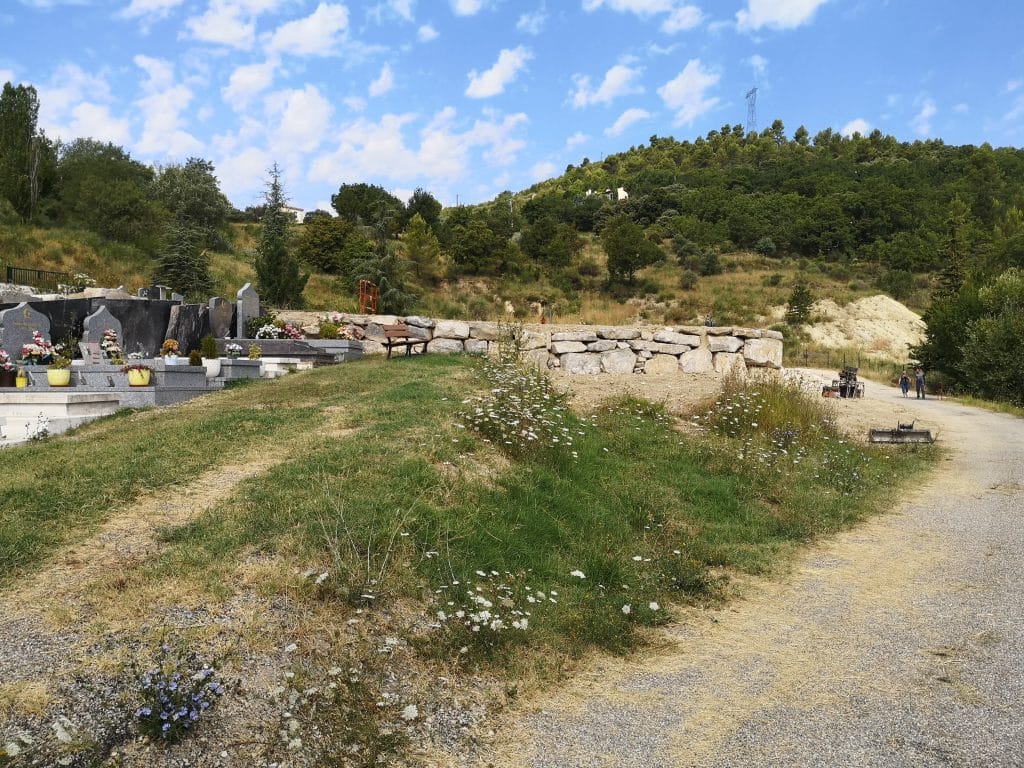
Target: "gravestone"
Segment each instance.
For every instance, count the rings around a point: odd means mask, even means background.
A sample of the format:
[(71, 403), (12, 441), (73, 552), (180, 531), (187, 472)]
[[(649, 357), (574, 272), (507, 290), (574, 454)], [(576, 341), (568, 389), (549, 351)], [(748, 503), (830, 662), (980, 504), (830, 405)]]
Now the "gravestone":
[(212, 334), (215, 338), (227, 338), (232, 334), (231, 321), (234, 315), (234, 308), (233, 304), (220, 297), (213, 297), (208, 301), (210, 329)]
[(172, 292), (170, 295), (170, 300), (176, 302), (180, 303), (184, 301), (184, 297), (181, 293)]
[(82, 359), (89, 365), (97, 365), (105, 363), (103, 351), (98, 342), (80, 342), (79, 347)]
[(246, 324), (251, 318), (260, 317), (260, 305), (259, 296), (250, 283), (246, 283), (237, 293), (236, 334), (236, 338), (247, 338), (246, 331)]
[(170, 287), (161, 285), (152, 285), (138, 290), (138, 296), (142, 298), (147, 298), (153, 300), (172, 300), (172, 292)]
[(117, 335), (118, 345), (123, 352), (127, 353), (126, 339), (124, 338), (122, 324), (110, 311), (106, 305), (101, 305), (96, 311), (84, 318), (83, 325), (82, 342), (99, 344), (103, 340), (104, 332), (108, 329), (114, 330)]
[(168, 301), (140, 301), (136, 299), (106, 299), (93, 301), (92, 310), (98, 309), (101, 304), (107, 306), (111, 313), (121, 321), (123, 332), (122, 347), (126, 353), (142, 353), (144, 357), (155, 357), (165, 337), (171, 308), (175, 305)]
[(199, 349), (202, 338), (210, 332), (209, 319), (209, 311), (207, 305), (189, 304), (171, 305), (166, 338), (176, 339), (179, 343), (182, 354), (186, 354), (194, 349)]
[(50, 342), (50, 322), (48, 317), (32, 308), (27, 302), (23, 302), (10, 309), (0, 311), (0, 347), (6, 351), (15, 359), (20, 358), (22, 346), (33, 342), (33, 334), (37, 331), (41, 332), (46, 340)]

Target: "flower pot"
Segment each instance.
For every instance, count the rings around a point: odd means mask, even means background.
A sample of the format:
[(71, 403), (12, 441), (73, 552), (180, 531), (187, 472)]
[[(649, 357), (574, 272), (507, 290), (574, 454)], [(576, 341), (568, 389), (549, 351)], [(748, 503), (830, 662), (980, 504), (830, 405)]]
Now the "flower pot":
[(203, 364), (206, 370), (206, 375), (207, 379), (212, 379), (220, 375), (221, 371), (221, 362), (220, 358), (202, 358)]
[(66, 368), (58, 369), (51, 368), (47, 370), (47, 380), (49, 385), (62, 387), (70, 385), (71, 377), (71, 370)]
[(164, 358), (165, 365), (169, 366), (178, 365), (178, 355), (165, 355)]
[(29, 379), (26, 374), (16, 375), (15, 384), (16, 388), (27, 388)]
[(151, 370), (147, 369), (130, 369), (127, 373), (128, 379), (129, 386), (149, 386), (151, 378)]
[(16, 387), (16, 379), (17, 371), (13, 368), (9, 370), (0, 369), (0, 387)]

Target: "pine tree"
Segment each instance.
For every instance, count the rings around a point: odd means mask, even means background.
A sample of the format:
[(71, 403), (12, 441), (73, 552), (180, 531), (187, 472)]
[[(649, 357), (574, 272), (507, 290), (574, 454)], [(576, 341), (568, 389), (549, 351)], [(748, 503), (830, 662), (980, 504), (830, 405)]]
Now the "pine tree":
[(164, 245), (158, 255), (158, 266), (156, 272), (157, 281), (168, 286), (190, 299), (205, 301), (209, 296), (212, 286), (209, 268), (210, 260), (207, 251), (198, 247), (202, 237), (201, 233), (187, 226), (173, 225), (168, 229)]
[(791, 325), (797, 325), (809, 322), (811, 313), (811, 309), (814, 302), (814, 297), (806, 283), (801, 281), (795, 285), (789, 300), (786, 313), (786, 321)]
[(281, 181), (281, 172), (276, 163), (269, 170), (270, 177), (264, 197), (266, 207), (262, 222), (263, 228), (256, 250), (254, 262), (258, 291), (263, 299), (270, 305), (281, 308), (300, 307), (303, 302), (302, 292), (310, 275), (300, 273), (298, 260), (289, 250), (290, 228), (290, 217), (283, 209), (286, 202)]

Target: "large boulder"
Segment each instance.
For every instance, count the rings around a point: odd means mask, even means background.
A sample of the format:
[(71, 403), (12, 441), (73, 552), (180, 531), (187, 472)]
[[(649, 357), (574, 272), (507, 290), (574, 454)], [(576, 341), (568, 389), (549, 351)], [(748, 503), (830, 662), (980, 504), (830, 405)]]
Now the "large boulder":
[(683, 373), (694, 374), (708, 374), (714, 372), (714, 367), (713, 356), (710, 350), (706, 348), (698, 348), (682, 354), (679, 359), (679, 368)]
[(673, 355), (661, 354), (655, 354), (652, 358), (645, 363), (644, 371), (649, 374), (666, 374), (679, 372), (679, 358)]
[(601, 355), (593, 353), (569, 353), (561, 356), (561, 368), (568, 373), (575, 374), (595, 375), (602, 373), (602, 364)]
[(711, 352), (716, 353), (723, 352), (734, 353), (738, 352), (743, 348), (744, 344), (742, 340), (734, 336), (716, 336), (708, 338), (708, 345)]
[(567, 331), (563, 332), (553, 332), (551, 338), (552, 342), (564, 341), (581, 342), (587, 343), (597, 341), (597, 334), (591, 331)]
[(693, 348), (700, 346), (700, 338), (695, 335), (684, 334), (668, 330), (657, 331), (653, 336), (653, 341), (673, 345), (681, 345)]
[(605, 373), (615, 374), (622, 373), (633, 373), (637, 359), (635, 353), (628, 349), (618, 349), (605, 352), (600, 355), (601, 368)]
[(593, 352), (607, 352), (616, 349), (618, 342), (611, 340), (602, 339), (595, 342), (590, 343), (586, 345), (588, 351)]
[(436, 338), (429, 343), (428, 352), (445, 353), (461, 353), (466, 351), (462, 340), (449, 338)]
[(581, 353), (586, 351), (587, 347), (582, 341), (562, 340), (553, 340), (548, 350), (555, 355), (561, 355), (571, 353)]
[(490, 322), (472, 322), (470, 325), (470, 334), (471, 338), (487, 341), (496, 341), (499, 337), (499, 329), (498, 324)]
[(597, 336), (602, 339), (607, 339), (619, 341), (626, 341), (640, 338), (641, 334), (641, 330), (634, 328), (613, 327), (609, 328), (602, 328), (597, 331)]
[(783, 344), (781, 340), (763, 338), (757, 339), (751, 338), (746, 341), (743, 348), (743, 356), (747, 366), (781, 368), (783, 355)]
[(747, 370), (743, 355), (739, 353), (732, 353), (723, 352), (713, 355), (714, 370), (719, 374), (726, 377), (735, 376), (743, 380), (746, 376)]
[(470, 326), (468, 322), (452, 320), (441, 320), (436, 323), (434, 330), (434, 336), (443, 338), (464, 340), (470, 337)]

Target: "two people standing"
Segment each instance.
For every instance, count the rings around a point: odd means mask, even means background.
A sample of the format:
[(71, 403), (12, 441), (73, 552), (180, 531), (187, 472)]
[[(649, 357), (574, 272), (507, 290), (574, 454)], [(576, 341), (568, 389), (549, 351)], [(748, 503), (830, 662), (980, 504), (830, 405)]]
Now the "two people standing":
[[(919, 367), (915, 369), (914, 380), (915, 378), (915, 390), (917, 399), (926, 399), (925, 390), (925, 375), (923, 369)], [(910, 385), (910, 377), (904, 369), (899, 379), (899, 385), (904, 398), (908, 397)]]

